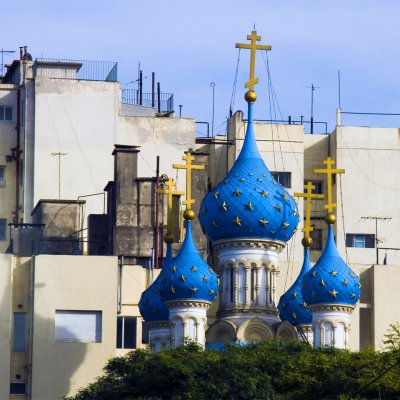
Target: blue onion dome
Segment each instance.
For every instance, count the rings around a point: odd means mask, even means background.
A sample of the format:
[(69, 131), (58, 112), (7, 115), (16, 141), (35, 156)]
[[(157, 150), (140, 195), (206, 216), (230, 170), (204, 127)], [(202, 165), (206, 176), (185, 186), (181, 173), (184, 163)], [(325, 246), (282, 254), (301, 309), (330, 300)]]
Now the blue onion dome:
[(353, 271), (348, 267), (339, 254), (334, 239), (333, 225), (329, 225), (328, 230), (328, 237), (322, 255), (312, 269), (303, 278), (302, 294), (304, 299), (309, 305), (320, 304), (334, 304), (355, 305), (360, 297), (360, 281)]
[(299, 275), (293, 284), (281, 297), (278, 306), (280, 317), (283, 321), (288, 321), (293, 324), (312, 324), (312, 316), (310, 312), (307, 308), (307, 304), (303, 298), (302, 293), (302, 283), (304, 275), (311, 269), (310, 258), (310, 247), (304, 247), (304, 261)]
[(163, 271), (171, 267), (173, 263), (172, 250), (171, 243), (167, 243), (167, 249), (163, 269), (159, 275), (156, 279), (142, 294), (139, 303), (139, 309), (143, 319), (147, 322), (164, 321), (168, 321), (169, 314), (169, 310), (164, 304), (163, 300), (161, 297), (161, 286), (163, 275)]
[(293, 198), (273, 177), (261, 157), (255, 139), (253, 123), (253, 103), (248, 103), (248, 124), (244, 144), (238, 157), (225, 179), (221, 182), (203, 199), (200, 209), (199, 218), (203, 231), (210, 241), (214, 241), (222, 239), (243, 238), (256, 238), (276, 240), (287, 242), (294, 233), (299, 221), (298, 208)]
[(177, 300), (196, 300), (212, 302), (215, 298), (218, 290), (218, 278), (216, 274), (208, 264), (203, 260), (198, 251), (193, 240), (191, 226), (191, 220), (186, 220), (186, 235), (181, 248), (172, 265), (165, 267), (162, 272), (161, 289), (161, 295), (164, 301)]

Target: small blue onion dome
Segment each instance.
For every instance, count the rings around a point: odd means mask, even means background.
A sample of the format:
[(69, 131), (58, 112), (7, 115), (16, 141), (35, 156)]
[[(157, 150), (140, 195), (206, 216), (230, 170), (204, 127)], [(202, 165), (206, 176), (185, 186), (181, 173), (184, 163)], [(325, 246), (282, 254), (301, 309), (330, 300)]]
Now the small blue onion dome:
[(164, 321), (168, 321), (169, 314), (169, 310), (164, 304), (163, 300), (161, 297), (161, 283), (163, 276), (163, 271), (169, 268), (173, 264), (172, 249), (171, 243), (168, 243), (167, 246), (166, 257), (165, 257), (163, 269), (158, 276), (154, 282), (142, 293), (139, 303), (139, 309), (143, 319), (147, 322)]
[(162, 272), (161, 289), (161, 296), (165, 302), (171, 300), (200, 300), (212, 302), (215, 298), (218, 290), (218, 278), (216, 274), (208, 264), (203, 260), (198, 251), (193, 240), (191, 226), (191, 220), (186, 221), (186, 235), (181, 248), (172, 265), (165, 267)]
[(312, 316), (310, 312), (307, 308), (307, 304), (303, 298), (302, 293), (302, 281), (305, 274), (311, 269), (310, 258), (310, 247), (304, 247), (304, 261), (299, 275), (293, 284), (281, 297), (278, 306), (280, 317), (283, 321), (288, 321), (293, 324), (312, 324)]
[(302, 294), (304, 299), (308, 305), (319, 304), (334, 304), (355, 305), (360, 297), (360, 281), (353, 271), (348, 267), (338, 253), (334, 238), (333, 225), (328, 226), (328, 237), (322, 255), (312, 269), (303, 277)]
[(248, 106), (248, 124), (242, 150), (226, 178), (221, 182), (203, 199), (199, 213), (199, 218), (203, 231), (210, 241), (214, 241), (222, 239), (241, 238), (256, 238), (276, 240), (287, 242), (294, 233), (299, 221), (298, 208), (293, 198), (273, 177), (262, 159), (256, 144), (253, 125), (253, 106), (251, 102)]

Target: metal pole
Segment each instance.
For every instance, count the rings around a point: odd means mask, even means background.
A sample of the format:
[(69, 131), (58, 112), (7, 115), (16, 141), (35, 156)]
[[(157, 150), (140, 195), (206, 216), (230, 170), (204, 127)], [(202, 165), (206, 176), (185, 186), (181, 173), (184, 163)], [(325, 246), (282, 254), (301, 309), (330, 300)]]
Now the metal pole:
[(157, 82), (157, 95), (158, 109), (158, 113), (162, 112), (161, 111), (161, 97), (160, 86), (160, 82)]
[(158, 201), (159, 197), (157, 191), (159, 188), (159, 168), (160, 156), (157, 156), (156, 169), (156, 180), (155, 201), (155, 229), (154, 242), (155, 256), (154, 254), (155, 260), (155, 267), (157, 270), (158, 266), (158, 260), (159, 240), (159, 220), (158, 216), (159, 212), (159, 206)]
[(216, 83), (212, 82), (210, 83), (210, 87), (212, 87), (212, 135), (214, 138), (214, 120), (215, 102), (215, 84)]
[(182, 109), (183, 105), (178, 105), (179, 107), (179, 117), (181, 118), (182, 113)]
[(58, 198), (61, 199), (61, 156), (67, 155), (67, 153), (58, 152), (54, 152), (50, 154), (53, 156), (58, 156)]
[(152, 72), (152, 94), (151, 107), (154, 108), (155, 104), (155, 74), (156, 73)]
[(142, 94), (143, 81), (142, 70), (140, 70), (139, 77), (139, 104), (142, 105), (142, 98), (143, 92)]

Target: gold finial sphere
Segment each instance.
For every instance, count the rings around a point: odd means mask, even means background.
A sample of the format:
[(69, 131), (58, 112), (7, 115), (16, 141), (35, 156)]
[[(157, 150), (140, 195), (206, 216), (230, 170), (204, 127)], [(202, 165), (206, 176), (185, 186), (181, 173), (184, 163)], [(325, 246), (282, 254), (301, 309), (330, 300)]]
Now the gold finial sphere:
[(195, 217), (195, 212), (191, 209), (186, 209), (184, 212), (183, 216), (185, 220), (193, 220)]
[(244, 99), (249, 103), (254, 103), (256, 101), (257, 97), (256, 92), (253, 90), (248, 90), (245, 94)]
[(328, 225), (333, 225), (336, 221), (336, 217), (333, 213), (329, 213), (325, 216), (325, 220)]
[(174, 236), (170, 233), (166, 233), (166, 236), (165, 234), (164, 239), (165, 243), (170, 244), (172, 244), (174, 241)]
[(313, 243), (313, 241), (311, 237), (303, 237), (302, 242), (301, 242), (303, 246), (304, 247), (311, 248), (311, 247)]

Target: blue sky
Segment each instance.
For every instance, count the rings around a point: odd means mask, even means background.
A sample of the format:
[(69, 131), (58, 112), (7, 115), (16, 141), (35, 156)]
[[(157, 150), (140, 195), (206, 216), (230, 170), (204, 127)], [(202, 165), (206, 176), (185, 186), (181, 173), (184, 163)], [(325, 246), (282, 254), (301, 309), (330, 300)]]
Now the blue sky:
[[(268, 56), (272, 81), (283, 117), (290, 115), (295, 119), (310, 117), (310, 83), (320, 87), (314, 93), (314, 119), (328, 122), (329, 130), (334, 127), (335, 110), (338, 105), (338, 87), (337, 70), (341, 72), (341, 104), (344, 111), (400, 113), (400, 61), (398, 21), (400, 17), (400, 1), (396, 0), (210, 0), (195, 1), (185, 0), (152, 1), (118, 0), (111, 1), (93, 0), (41, 0), (33, 1), (23, 0), (18, 2), (1, 1), (0, 48), (18, 50), (18, 46), (27, 44), (33, 57), (62, 58), (117, 61), (119, 65), (119, 77), (123, 86), (136, 79), (139, 61), (147, 79), (144, 83), (144, 92), (151, 89), (151, 72), (154, 71), (163, 91), (175, 93), (175, 110), (182, 103), (182, 115), (202, 121), (211, 121), (212, 109), (212, 90), (209, 82), (215, 82), (215, 133), (224, 133), (224, 122), (228, 114), (238, 54), (235, 43), (245, 41), (254, 24), (263, 42), (273, 46)], [(258, 56), (256, 74), (260, 79), (255, 115), (259, 119), (270, 119), (266, 69), (262, 57)], [(241, 50), (237, 90), (234, 109), (244, 109), (244, 83), (248, 78), (249, 52)], [(344, 117), (343, 123), (380, 126), (400, 126), (400, 118), (364, 117)]]

